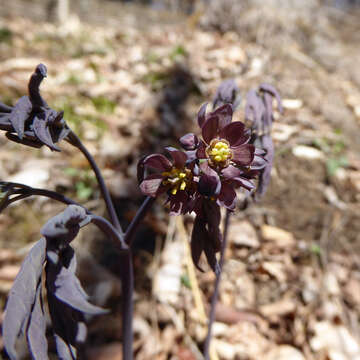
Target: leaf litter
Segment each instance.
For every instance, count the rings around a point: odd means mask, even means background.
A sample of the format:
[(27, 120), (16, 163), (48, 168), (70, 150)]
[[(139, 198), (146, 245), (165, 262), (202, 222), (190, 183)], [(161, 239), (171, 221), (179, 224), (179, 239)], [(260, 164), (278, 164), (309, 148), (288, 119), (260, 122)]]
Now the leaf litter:
[[(66, 104), (64, 116), (71, 126), (78, 127), (89, 147), (106, 167), (106, 177), (111, 181), (121, 174), (119, 199), (126, 205), (121, 216), (130, 219), (132, 214), (129, 193), (139, 196), (132, 187), (137, 159), (143, 154), (169, 144), (186, 128), (189, 132), (197, 128), (193, 117), (201, 100), (215, 95), (215, 90), (222, 80), (234, 78), (243, 96), (264, 81), (277, 86), (283, 98), (292, 100), (284, 103), (285, 115), (274, 121), (275, 143), (275, 155), (271, 181), (266, 195), (258, 208), (251, 208), (231, 220), (237, 232), (228, 251), (217, 320), (221, 325), (215, 335), (214, 346), (218, 358), (281, 359), (354, 359), (358, 358), (360, 300), (356, 290), (360, 287), (359, 258), (360, 243), (359, 172), (359, 132), (360, 80), (354, 69), (360, 56), (356, 40), (354, 15), (324, 9), (314, 0), (292, 15), (298, 21), (288, 21), (288, 11), (271, 5), (262, 7), (263, 22), (259, 22), (260, 11), (249, 5), (242, 8), (242, 21), (221, 33), (208, 31), (209, 25), (214, 26), (214, 14), (209, 9), (201, 10), (200, 27), (191, 25), (196, 18), (185, 19), (190, 28), (184, 30), (184, 23), (165, 24), (166, 37), (162, 27), (148, 23), (149, 31), (129, 25), (120, 28), (104, 23), (104, 18), (91, 25), (83, 21), (72, 23), (71, 31), (59, 31), (55, 25), (22, 18), (12, 21), (5, 17), (0, 20), (1, 26), (11, 31), (12, 43), (1, 43), (0, 89), (1, 101), (14, 106), (12, 100), (26, 94), (27, 75), (40, 62), (45, 62), (52, 73), (43, 86), (48, 104), (59, 110)], [(142, 244), (134, 261), (148, 267), (137, 276), (136, 315), (141, 321), (135, 344), (138, 360), (155, 358), (197, 359), (205, 334), (194, 304), (194, 285), (189, 279), (185, 262), (171, 273), (182, 286), (176, 290), (177, 303), (167, 303), (151, 298), (149, 287), (150, 274), (164, 277), (163, 268), (151, 268), (153, 251)], [(89, 344), (89, 358), (118, 359), (121, 337), (104, 315), (89, 325), (89, 335), (97, 341)], [(30, 154), (20, 149), (21, 155), (10, 164), (6, 154), (15, 144), (6, 144), (0, 139), (1, 148), (0, 161), (0, 179), (24, 173)], [(24, 239), (1, 239), (0, 263), (0, 285), (9, 281), (9, 265), (19, 265), (18, 255), (1, 256), (24, 245)], [(46, 168), (48, 185), (57, 187), (65, 169), (83, 161), (75, 155), (67, 160), (59, 160), (59, 167)], [(163, 239), (167, 226), (166, 213), (154, 213), (156, 220), (149, 219), (145, 226), (157, 239)], [(211, 274), (197, 273), (202, 301), (206, 308), (212, 292), (213, 278)], [(173, 83), (176, 89), (184, 81), (183, 100), (174, 97), (171, 84), (178, 71), (179, 62), (191, 79), (191, 83), (182, 75)], [(322, 54), (320, 50), (325, 48), (327, 33), (341, 53)], [(45, 201), (31, 200), (38, 213), (50, 208), (53, 214), (59, 211)], [(14, 218), (1, 215), (0, 227), (15, 226), (18, 214), (9, 209)], [(40, 310), (39, 301), (35, 300), (35, 309), (29, 327), (44, 326), (36, 315)], [(103, 127), (111, 130), (106, 152), (100, 142)], [(118, 303), (120, 299), (118, 290), (103, 298), (104, 303)], [(41, 159), (51, 159), (55, 155), (46, 149), (35, 150)], [(22, 237), (32, 239), (39, 230), (32, 225)], [(335, 157), (337, 165), (330, 175), (326, 169), (329, 161)], [(317, 29), (311, 22), (315, 15), (323, 17)], [(93, 97), (110, 101), (96, 106)], [(97, 209), (96, 193), (91, 193), (88, 201), (94, 201)], [(299, 34), (310, 33), (308, 44)], [(329, 201), (329, 191), (337, 196), (336, 201)], [(22, 134), (21, 119), (18, 120), (17, 133)], [(65, 182), (65, 191), (71, 192), (71, 184)], [(346, 163), (339, 160), (341, 155), (350, 160)], [(173, 106), (172, 102), (183, 102), (180, 107)], [(107, 254), (103, 248), (98, 261)], [(337, 153), (341, 141), (346, 146)], [(270, 43), (265, 29), (273, 36)], [(283, 30), (275, 32), (275, 23)], [(170, 103), (158, 107), (161, 100)], [(88, 281), (88, 293), (94, 286)], [(32, 300), (38, 298), (39, 286)], [(334, 21), (343, 25), (333, 27)], [(253, 41), (256, 31), (258, 43)]]

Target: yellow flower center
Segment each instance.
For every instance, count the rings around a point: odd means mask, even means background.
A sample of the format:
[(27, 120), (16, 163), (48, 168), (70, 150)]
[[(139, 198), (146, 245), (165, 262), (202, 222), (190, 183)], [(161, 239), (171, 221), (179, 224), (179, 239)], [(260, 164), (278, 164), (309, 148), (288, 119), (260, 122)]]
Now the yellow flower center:
[(226, 140), (217, 140), (213, 142), (212, 142), (207, 150), (207, 153), (213, 163), (217, 165), (222, 165), (232, 158), (232, 153), (229, 144)]
[(164, 172), (163, 171), (162, 175), (165, 179), (163, 180), (163, 184), (166, 185), (170, 184), (171, 186), (171, 194), (176, 195), (179, 190), (185, 190), (186, 187), (191, 179), (191, 172), (190, 170), (185, 168), (183, 169), (172, 168), (170, 171)]

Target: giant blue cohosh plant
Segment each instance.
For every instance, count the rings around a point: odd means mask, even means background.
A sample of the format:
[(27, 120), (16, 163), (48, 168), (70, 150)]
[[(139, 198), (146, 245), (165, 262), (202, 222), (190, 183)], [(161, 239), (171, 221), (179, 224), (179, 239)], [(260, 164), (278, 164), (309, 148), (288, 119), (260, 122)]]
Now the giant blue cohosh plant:
[[(48, 350), (44, 304), (46, 298), (59, 359), (79, 359), (86, 336), (85, 314), (99, 315), (107, 311), (90, 303), (86, 294), (75, 274), (76, 266), (76, 256), (71, 244), (82, 227), (92, 223), (100, 228), (114, 243), (118, 252), (122, 284), (123, 360), (132, 360), (133, 270), (131, 251), (133, 238), (141, 221), (151, 206), (155, 198), (164, 194), (172, 216), (195, 212), (195, 217), (191, 238), (191, 251), (194, 265), (203, 272), (199, 265), (200, 257), (204, 253), (208, 263), (217, 276), (210, 314), (209, 329), (204, 348), (205, 358), (208, 358), (208, 351), (226, 240), (226, 234), (230, 212), (235, 211), (237, 206), (237, 193), (239, 189), (245, 192), (248, 200), (263, 195), (269, 182), (274, 150), (270, 134), (273, 117), (272, 99), (276, 98), (281, 112), (281, 100), (276, 90), (270, 85), (262, 84), (257, 91), (249, 92), (244, 116), (252, 124), (249, 130), (242, 121), (233, 121), (234, 112), (240, 103), (239, 89), (233, 80), (228, 80), (221, 84), (214, 98), (212, 111), (207, 112), (208, 104), (202, 105), (196, 117), (202, 137), (189, 133), (179, 139), (181, 150), (171, 147), (164, 148), (168, 156), (153, 153), (138, 162), (138, 177), (140, 189), (147, 197), (124, 234), (121, 227), (108, 191), (100, 171), (91, 155), (63, 118), (63, 111), (52, 110), (40, 94), (39, 86), (47, 74), (46, 66), (39, 64), (29, 80), (29, 96), (23, 96), (13, 107), (0, 103), (0, 130), (4, 130), (8, 139), (32, 147), (46, 146), (55, 151), (61, 151), (57, 144), (64, 139), (82, 152), (89, 162), (95, 174), (110, 217), (110, 221), (93, 214), (81, 205), (59, 193), (50, 190), (33, 188), (26, 185), (0, 181), (0, 212), (12, 203), (30, 196), (44, 196), (68, 205), (64, 211), (49, 220), (40, 231), (42, 237), (33, 247), (25, 259), (9, 295), (3, 325), (4, 346), (11, 360), (17, 360), (16, 341), (20, 333), (25, 334), (32, 359), (48, 359)], [(220, 232), (221, 206), (227, 210), (224, 235)], [(220, 263), (216, 254), (221, 251)], [(45, 283), (46, 297), (42, 294)]]

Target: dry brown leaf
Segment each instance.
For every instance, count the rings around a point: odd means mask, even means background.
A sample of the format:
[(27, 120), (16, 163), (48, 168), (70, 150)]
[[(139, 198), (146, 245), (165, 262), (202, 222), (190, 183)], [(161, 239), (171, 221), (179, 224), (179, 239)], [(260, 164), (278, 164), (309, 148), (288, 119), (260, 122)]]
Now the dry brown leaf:
[(283, 247), (285, 248), (294, 246), (296, 242), (294, 237), (293, 234), (277, 227), (267, 225), (263, 225), (261, 228), (261, 234), (264, 240), (273, 242), (276, 246)]

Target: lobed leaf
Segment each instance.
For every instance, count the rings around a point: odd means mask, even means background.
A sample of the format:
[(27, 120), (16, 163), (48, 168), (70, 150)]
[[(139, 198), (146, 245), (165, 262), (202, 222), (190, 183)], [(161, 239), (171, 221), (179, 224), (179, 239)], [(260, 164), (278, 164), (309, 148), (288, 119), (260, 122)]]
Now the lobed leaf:
[(28, 119), (30, 114), (32, 110), (32, 106), (30, 101), (28, 97), (26, 96), (22, 96), (15, 105), (10, 114), (10, 121), (12, 125), (20, 140), (23, 138), (26, 120)]
[(41, 289), (42, 285), (40, 281), (37, 287), (36, 294), (35, 303), (32, 310), (29, 320), (27, 331), (27, 339), (31, 355), (34, 360), (39, 359), (44, 360), (48, 360), (48, 346), (46, 336), (46, 319), (43, 308), (41, 293)]
[[(52, 150), (56, 151), (60, 151), (60, 150), (53, 142), (50, 132), (50, 130), (47, 124), (45, 116), (47, 115), (43, 113), (36, 116), (34, 117), (33, 124), (33, 129), (36, 136), (40, 141), (46, 145)], [(44, 119), (38, 117), (40, 116), (44, 117)]]
[(11, 360), (16, 360), (17, 358), (15, 347), (16, 340), (19, 334), (27, 325), (28, 320), (35, 302), (37, 288), (39, 283), (45, 258), (46, 241), (43, 237), (34, 245), (25, 259), (10, 291), (9, 297), (7, 302), (3, 324), (3, 336), (5, 348)]

